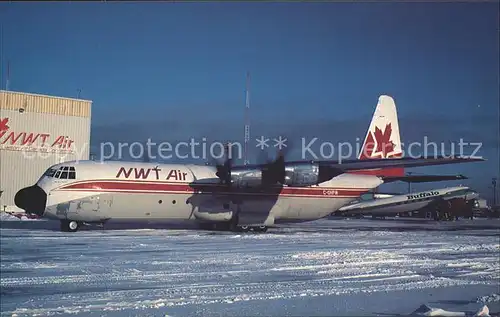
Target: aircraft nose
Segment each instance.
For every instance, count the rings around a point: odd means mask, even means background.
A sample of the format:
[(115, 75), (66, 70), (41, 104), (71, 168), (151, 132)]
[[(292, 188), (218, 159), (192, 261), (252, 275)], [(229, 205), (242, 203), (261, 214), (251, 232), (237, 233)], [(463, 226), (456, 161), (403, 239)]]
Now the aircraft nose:
[(35, 185), (21, 189), (17, 192), (14, 198), (14, 202), (16, 206), (22, 209), (27, 213), (36, 215), (41, 216), (44, 214), (46, 206), (47, 195), (43, 189), (36, 185)]

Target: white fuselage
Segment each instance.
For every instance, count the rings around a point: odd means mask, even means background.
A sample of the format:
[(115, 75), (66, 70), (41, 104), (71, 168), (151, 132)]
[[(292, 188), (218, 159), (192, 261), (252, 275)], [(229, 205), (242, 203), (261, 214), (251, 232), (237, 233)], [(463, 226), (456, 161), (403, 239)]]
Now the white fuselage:
[[(44, 217), (55, 219), (64, 219), (88, 222), (100, 222), (112, 219), (118, 220), (194, 220), (210, 222), (229, 221), (238, 212), (239, 224), (252, 225), (270, 225), (281, 222), (297, 222), (315, 220), (325, 217), (382, 183), (377, 176), (343, 174), (316, 186), (300, 187), (277, 187), (273, 190), (259, 191), (251, 190), (235, 193), (219, 183), (215, 167), (196, 165), (144, 163), (126, 162), (105, 162), (81, 161), (62, 163), (51, 167), (36, 184), (47, 193), (47, 199)], [(63, 169), (68, 170), (74, 170), (74, 179), (68, 178), (69, 173), (64, 174)]]

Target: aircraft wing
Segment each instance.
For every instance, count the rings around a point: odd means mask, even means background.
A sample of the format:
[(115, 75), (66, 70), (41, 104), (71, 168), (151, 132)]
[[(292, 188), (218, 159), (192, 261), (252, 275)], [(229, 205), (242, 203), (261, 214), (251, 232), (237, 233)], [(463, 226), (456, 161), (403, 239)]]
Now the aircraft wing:
[(464, 163), (469, 162), (486, 161), (481, 158), (448, 157), (443, 157), (427, 158), (423, 157), (421, 158), (402, 158), (380, 159), (350, 160), (346, 160), (342, 162), (330, 161), (320, 161), (320, 163), (340, 170), (347, 171), (385, 168), (402, 167), (406, 168), (415, 167), (437, 165)]
[(318, 182), (323, 182), (341, 174), (353, 171), (381, 170), (391, 168), (405, 168), (435, 165), (452, 164), (481, 161), (486, 161), (480, 158), (453, 157), (411, 158), (370, 159), (362, 159), (364, 160), (355, 159), (340, 161), (304, 161), (284, 161), (284, 156), (281, 155), (272, 163), (237, 166), (232, 167), (230, 158), (224, 165), (218, 165), (216, 175), (227, 184), (232, 171), (240, 171), (253, 170), (257, 169), (262, 171), (262, 176), (257, 176), (266, 186), (270, 184), (282, 183), (285, 176), (286, 166), (307, 165), (315, 165), (319, 167)]
[(440, 181), (459, 180), (468, 179), (468, 177), (461, 175), (410, 175), (408, 176), (391, 176), (383, 177), (384, 183), (394, 182), (397, 181), (401, 181), (409, 183), (413, 183), (434, 182)]
[[(298, 164), (317, 163), (321, 166), (333, 168), (345, 172), (358, 170), (377, 169), (383, 168), (404, 167), (406, 168), (415, 167), (436, 165), (451, 164), (484, 161), (486, 160), (482, 158), (450, 157), (434, 157), (428, 158), (423, 157), (419, 158), (399, 158), (377, 159), (365, 159), (361, 160), (357, 159), (353, 159), (340, 161), (330, 160), (332, 161), (317, 161), (313, 160), (291, 161), (284, 162), (285, 166)], [(256, 164), (254, 165), (246, 165), (234, 166), (232, 170), (243, 170), (251, 168), (264, 168), (269, 164)]]

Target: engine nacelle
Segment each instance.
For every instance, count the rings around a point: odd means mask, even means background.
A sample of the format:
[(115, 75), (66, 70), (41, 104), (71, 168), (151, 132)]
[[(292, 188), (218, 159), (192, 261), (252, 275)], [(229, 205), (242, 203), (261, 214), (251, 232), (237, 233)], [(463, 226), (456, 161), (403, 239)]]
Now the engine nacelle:
[[(287, 165), (285, 166), (284, 185), (291, 186), (308, 186), (315, 185), (329, 179), (334, 176), (331, 172), (317, 163), (311, 162), (305, 162), (303, 163), (298, 163)], [(231, 178), (234, 186), (242, 188), (255, 187), (259, 187), (263, 184), (262, 180), (263, 172), (259, 169), (250, 167), (231, 171)]]
[(262, 170), (253, 168), (249, 168), (245, 169), (236, 170), (231, 172), (231, 178), (234, 186), (243, 188), (250, 187), (258, 187), (262, 185)]
[(309, 186), (314, 185), (319, 183), (319, 175), (320, 171), (318, 163), (297, 163), (299, 164), (290, 165), (285, 167), (285, 177), (284, 184), (290, 186)]

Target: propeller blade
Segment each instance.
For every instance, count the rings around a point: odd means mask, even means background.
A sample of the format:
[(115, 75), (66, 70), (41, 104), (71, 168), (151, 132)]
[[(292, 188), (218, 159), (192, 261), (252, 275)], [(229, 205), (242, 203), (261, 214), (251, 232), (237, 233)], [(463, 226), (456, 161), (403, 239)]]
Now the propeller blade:
[(277, 183), (284, 184), (285, 180), (285, 158), (287, 154), (290, 151), (291, 147), (289, 144), (288, 146), (284, 146), (278, 150), (276, 158), (272, 161), (264, 165), (262, 169), (262, 185), (273, 185)]
[(223, 164), (216, 164), (216, 168), (217, 170), (216, 175), (220, 180), (221, 183), (229, 186), (232, 184), (231, 179), (232, 160), (229, 156), (228, 153), (228, 149), (229, 145), (227, 144), (224, 148), (224, 154), (226, 158)]

